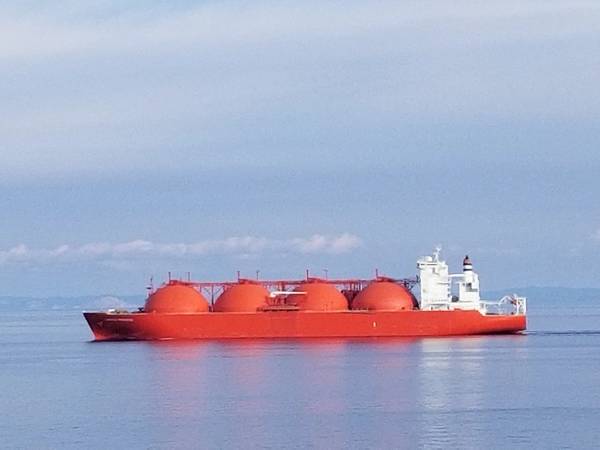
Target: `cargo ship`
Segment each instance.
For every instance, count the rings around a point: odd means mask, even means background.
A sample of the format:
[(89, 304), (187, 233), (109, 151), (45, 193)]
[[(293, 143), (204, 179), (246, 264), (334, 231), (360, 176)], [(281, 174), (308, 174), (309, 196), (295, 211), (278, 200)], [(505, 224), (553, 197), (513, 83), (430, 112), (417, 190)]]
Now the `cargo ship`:
[[(462, 273), (450, 274), (447, 263), (440, 258), (440, 249), (417, 260), (418, 275), (413, 278), (398, 279), (376, 275), (374, 279), (342, 279), (334, 280), (310, 277), (298, 280), (254, 280), (239, 278), (231, 282), (195, 282), (188, 280), (170, 279), (156, 290), (151, 286), (144, 306), (133, 312), (115, 309), (102, 312), (83, 312), (84, 316), (96, 340), (228, 339), (239, 338), (343, 338), (456, 336), (517, 333), (526, 329), (526, 299), (513, 294), (505, 296), (497, 301), (485, 301), (480, 298), (479, 278), (468, 256), (464, 257)], [(420, 286), (418, 298), (411, 291), (416, 285)]]

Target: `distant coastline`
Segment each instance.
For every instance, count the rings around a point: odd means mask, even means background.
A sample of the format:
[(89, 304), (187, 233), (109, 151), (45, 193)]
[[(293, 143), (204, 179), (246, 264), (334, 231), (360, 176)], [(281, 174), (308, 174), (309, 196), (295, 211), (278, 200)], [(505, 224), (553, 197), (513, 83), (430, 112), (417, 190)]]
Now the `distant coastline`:
[(17, 296), (0, 296), (0, 312), (11, 312), (34, 311), (46, 310), (67, 311), (82, 311), (90, 309), (97, 309), (122, 308), (134, 309), (143, 304), (144, 300), (144, 295), (127, 295), (123, 296), (115, 295), (87, 295), (83, 296), (46, 297), (48, 298)]
[[(144, 295), (124, 295), (100, 294), (98, 295), (38, 297), (16, 296), (0, 296), (0, 312), (38, 311), (43, 310), (68, 311), (79, 311), (96, 309), (121, 308), (134, 309), (142, 305), (144, 301)], [(488, 300), (498, 299), (506, 294), (517, 293), (527, 297), (529, 305), (535, 312), (540, 304), (548, 307), (565, 306), (574, 302), (581, 306), (595, 306), (600, 305), (600, 288), (537, 287), (520, 287), (516, 288), (508, 288), (483, 292), (482, 297)]]

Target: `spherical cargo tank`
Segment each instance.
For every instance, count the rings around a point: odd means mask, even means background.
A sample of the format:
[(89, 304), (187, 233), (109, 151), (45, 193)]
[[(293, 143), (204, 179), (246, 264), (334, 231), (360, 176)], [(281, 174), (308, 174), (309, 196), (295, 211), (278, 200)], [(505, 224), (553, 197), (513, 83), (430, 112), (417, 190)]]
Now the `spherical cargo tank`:
[(383, 278), (379, 278), (372, 282), (355, 297), (352, 303), (352, 310), (368, 310), (387, 311), (410, 310), (414, 309), (416, 305), (416, 301), (414, 297), (407, 288), (394, 282), (390, 279)]
[(318, 279), (309, 279), (296, 287), (294, 291), (300, 294), (293, 294), (288, 296), (286, 303), (290, 305), (296, 305), (302, 311), (329, 311), (348, 310), (348, 303), (344, 295), (336, 289), (333, 285)]
[(256, 312), (258, 309), (267, 305), (267, 300), (269, 296), (269, 292), (264, 286), (257, 282), (250, 280), (241, 280), (236, 284), (229, 287), (218, 297), (213, 307), (213, 312)]
[(168, 284), (158, 289), (149, 296), (144, 307), (144, 311), (148, 312), (163, 313), (197, 313), (209, 311), (209, 304), (202, 294), (193, 287), (177, 281), (170, 281)]

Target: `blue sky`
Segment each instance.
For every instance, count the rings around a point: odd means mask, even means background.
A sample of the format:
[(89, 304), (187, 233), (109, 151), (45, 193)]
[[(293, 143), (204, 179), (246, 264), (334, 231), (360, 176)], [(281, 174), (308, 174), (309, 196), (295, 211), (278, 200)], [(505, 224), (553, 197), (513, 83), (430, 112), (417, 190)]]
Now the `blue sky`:
[(298, 277), (308, 267), (317, 274), (369, 276), (376, 267), (392, 276), (413, 275), (415, 258), (440, 243), (456, 269), (463, 253), (471, 253), (485, 289), (524, 285), (600, 286), (600, 272), (591, 264), (600, 248), (599, 157), (600, 127), (600, 6), (595, 2), (551, 1), (505, 2), (116, 2), (108, 0), (96, 2), (21, 2), (16, 5), (0, 3), (0, 217), (0, 280), (5, 295), (64, 295), (142, 292), (149, 275), (191, 271), (196, 278), (231, 278), (236, 270), (268, 277)]

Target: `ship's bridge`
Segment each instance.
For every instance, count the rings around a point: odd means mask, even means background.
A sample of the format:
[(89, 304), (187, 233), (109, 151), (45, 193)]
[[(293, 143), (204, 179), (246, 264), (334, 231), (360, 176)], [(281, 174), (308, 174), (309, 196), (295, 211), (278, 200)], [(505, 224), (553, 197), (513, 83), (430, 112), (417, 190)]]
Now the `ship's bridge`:
[(416, 263), (419, 270), (420, 290), (420, 310), (477, 310), (484, 314), (490, 314), (522, 315), (526, 314), (526, 298), (515, 295), (508, 295), (497, 301), (487, 301), (481, 300), (478, 274), (474, 272), (472, 263), (468, 255), (463, 259), (463, 272), (458, 274), (450, 274), (447, 263), (440, 258), (440, 250), (439, 246), (431, 255), (420, 258)]

